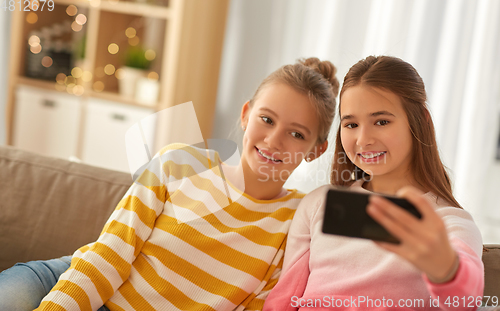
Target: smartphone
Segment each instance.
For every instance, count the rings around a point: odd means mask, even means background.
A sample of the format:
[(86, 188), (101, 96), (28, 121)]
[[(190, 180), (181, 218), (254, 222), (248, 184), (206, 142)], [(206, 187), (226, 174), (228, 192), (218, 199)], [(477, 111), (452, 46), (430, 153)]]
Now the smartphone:
[[(326, 200), (322, 231), (325, 233), (353, 237), (362, 238), (398, 244), (401, 242), (391, 234), (367, 214), (366, 209), (369, 202), (368, 198), (371, 194), (353, 191), (346, 189), (330, 189), (326, 195)], [(419, 219), (422, 217), (419, 211), (409, 202), (405, 199), (385, 195), (377, 194), (388, 199)]]

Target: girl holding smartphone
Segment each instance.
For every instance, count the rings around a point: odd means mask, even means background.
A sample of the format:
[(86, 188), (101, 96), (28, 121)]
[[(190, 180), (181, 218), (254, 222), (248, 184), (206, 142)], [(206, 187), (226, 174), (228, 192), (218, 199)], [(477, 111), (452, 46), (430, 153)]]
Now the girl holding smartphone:
[[(322, 223), (326, 191), (332, 186), (324, 186), (308, 194), (301, 202), (290, 229), (281, 278), (265, 303), (264, 310), (329, 310), (333, 307), (339, 310), (474, 310), (481, 304), (484, 284), (484, 268), (481, 260), (482, 244), (480, 233), (470, 215), (461, 207), (453, 196), (450, 179), (439, 157), (432, 120), (426, 105), (426, 94), (423, 81), (413, 66), (398, 58), (383, 56), (378, 57), (370, 56), (351, 67), (345, 78), (340, 95), (340, 123), (337, 135), (331, 182), (333, 186), (349, 187), (353, 190), (373, 193), (366, 212), (402, 243), (394, 244), (322, 234)], [(416, 207), (422, 215), (422, 219), (418, 219), (375, 193), (403, 196)], [(346, 175), (352, 178), (343, 179)]]

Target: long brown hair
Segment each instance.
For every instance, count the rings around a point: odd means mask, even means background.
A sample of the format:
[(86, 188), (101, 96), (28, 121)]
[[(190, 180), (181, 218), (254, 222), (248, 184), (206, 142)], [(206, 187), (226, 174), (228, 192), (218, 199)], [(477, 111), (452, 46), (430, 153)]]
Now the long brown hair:
[(318, 143), (322, 143), (327, 140), (335, 112), (336, 99), (339, 89), (339, 82), (336, 76), (337, 68), (329, 61), (320, 61), (318, 58), (313, 57), (305, 59), (300, 59), (297, 63), (283, 66), (272, 73), (260, 84), (250, 102), (250, 107), (252, 107), (261, 90), (267, 86), (274, 83), (283, 83), (293, 88), (297, 91), (308, 96), (315, 108), (319, 126)]
[[(386, 56), (369, 56), (352, 66), (345, 77), (340, 94), (339, 113), (343, 94), (346, 90), (357, 85), (364, 84), (389, 91), (397, 95), (400, 99), (407, 116), (412, 137), (412, 158), (410, 168), (417, 183), (427, 191), (431, 192), (456, 207), (461, 207), (453, 196), (451, 182), (447, 172), (440, 158), (436, 142), (434, 126), (426, 102), (427, 98), (423, 80), (413, 66), (399, 58)], [(363, 177), (364, 173), (349, 160), (342, 145), (340, 133), (341, 129), (339, 124), (336, 141), (335, 153), (332, 165), (331, 184), (335, 185), (348, 186), (355, 180)], [(339, 177), (340, 172), (349, 172), (349, 177), (353, 173), (354, 179), (342, 178), (342, 173)]]

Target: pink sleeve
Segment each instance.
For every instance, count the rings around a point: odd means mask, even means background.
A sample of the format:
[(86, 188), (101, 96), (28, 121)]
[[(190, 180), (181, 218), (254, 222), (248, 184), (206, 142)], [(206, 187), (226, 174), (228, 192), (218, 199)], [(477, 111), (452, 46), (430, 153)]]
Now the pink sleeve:
[(484, 286), (484, 267), (481, 259), (468, 245), (457, 238), (452, 238), (451, 242), (458, 254), (460, 263), (454, 279), (449, 282), (441, 284), (432, 283), (424, 274), (424, 279), (428, 289), (434, 300), (439, 299), (439, 306), (444, 310), (477, 310), (476, 303), (480, 303), (483, 294)]
[(298, 304), (296, 303), (303, 295), (309, 275), (309, 249), (291, 266), (286, 274), (282, 274), (280, 279), (267, 298), (262, 311), (291, 311), (298, 310)]

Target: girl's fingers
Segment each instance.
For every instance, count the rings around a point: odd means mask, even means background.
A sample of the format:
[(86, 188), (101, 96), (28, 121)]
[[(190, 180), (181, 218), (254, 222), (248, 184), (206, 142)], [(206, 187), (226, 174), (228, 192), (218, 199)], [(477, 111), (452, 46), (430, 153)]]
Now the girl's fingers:
[(415, 234), (415, 228), (408, 227), (405, 223), (385, 213), (382, 208), (371, 202), (367, 207), (367, 213), (378, 223), (399, 240), (402, 242), (411, 243), (417, 242), (417, 238)]
[(400, 223), (412, 231), (419, 230), (420, 224), (419, 220), (414, 216), (400, 207), (388, 200), (379, 196), (375, 196), (371, 195), (369, 199), (370, 203), (374, 205), (383, 213)]
[(435, 211), (432, 203), (425, 197), (423, 192), (413, 187), (405, 187), (396, 193), (400, 196), (406, 199), (416, 207), (422, 215), (423, 218), (428, 218), (433, 219), (438, 217)]

